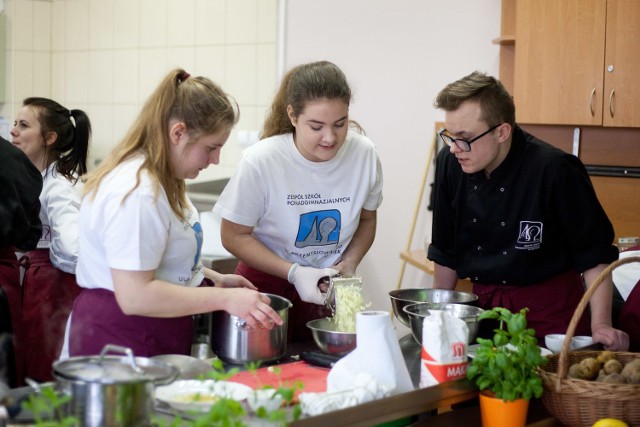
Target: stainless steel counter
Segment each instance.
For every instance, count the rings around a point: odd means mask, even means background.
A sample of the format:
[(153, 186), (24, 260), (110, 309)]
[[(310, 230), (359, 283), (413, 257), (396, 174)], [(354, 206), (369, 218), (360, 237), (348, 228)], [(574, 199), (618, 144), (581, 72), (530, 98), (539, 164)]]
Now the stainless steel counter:
[(227, 257), (220, 256), (202, 255), (201, 259), (204, 266), (211, 269), (223, 274), (230, 274), (234, 273), (237, 265), (238, 261), (235, 257), (231, 256)]
[(210, 211), (229, 181), (229, 178), (221, 178), (221, 179), (188, 184), (187, 187), (187, 191), (191, 200), (199, 212), (206, 211)]

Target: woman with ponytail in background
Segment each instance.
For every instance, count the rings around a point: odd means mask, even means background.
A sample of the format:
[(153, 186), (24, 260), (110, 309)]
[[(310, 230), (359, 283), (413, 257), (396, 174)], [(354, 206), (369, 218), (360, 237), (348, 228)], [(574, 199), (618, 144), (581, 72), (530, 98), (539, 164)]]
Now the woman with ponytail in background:
[(52, 381), (52, 364), (59, 356), (64, 335), (65, 324), (75, 298), (80, 292), (75, 276), (78, 253), (78, 219), (80, 203), (79, 179), (87, 170), (87, 159), (91, 129), (89, 118), (82, 110), (69, 110), (55, 101), (45, 98), (34, 97), (25, 99), (11, 131), (12, 144), (21, 149), (42, 174), (43, 186), (40, 196), (42, 233), (36, 249), (25, 253), (21, 259), (21, 264), (25, 269), (22, 291), (22, 322), (13, 328), (16, 342), (16, 363), (18, 373), (39, 381)]

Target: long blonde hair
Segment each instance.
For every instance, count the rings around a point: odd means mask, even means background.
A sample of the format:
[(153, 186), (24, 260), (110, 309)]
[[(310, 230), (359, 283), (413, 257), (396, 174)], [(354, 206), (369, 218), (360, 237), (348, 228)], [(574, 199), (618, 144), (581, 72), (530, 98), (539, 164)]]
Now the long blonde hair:
[(169, 122), (174, 119), (185, 123), (190, 139), (190, 144), (203, 135), (212, 135), (224, 130), (231, 129), (239, 120), (239, 112), (236, 102), (216, 84), (206, 77), (190, 77), (188, 73), (182, 69), (173, 69), (162, 81), (145, 103), (138, 117), (126, 135), (110, 154), (94, 171), (87, 175), (83, 191), (85, 195), (95, 196), (104, 177), (121, 163), (140, 154), (144, 156), (143, 164), (137, 173), (136, 183), (124, 197), (122, 202), (138, 187), (143, 168), (155, 179), (157, 197), (160, 185), (164, 190), (173, 211), (179, 218), (184, 219), (187, 206), (186, 195), (186, 188), (184, 180), (176, 177), (171, 165), (170, 158)]

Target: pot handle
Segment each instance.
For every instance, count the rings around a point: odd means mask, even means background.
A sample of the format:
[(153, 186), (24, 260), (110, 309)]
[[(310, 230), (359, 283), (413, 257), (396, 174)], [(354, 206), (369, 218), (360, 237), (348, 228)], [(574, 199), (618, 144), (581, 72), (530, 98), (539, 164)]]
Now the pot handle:
[(125, 347), (111, 344), (107, 344), (103, 349), (100, 354), (100, 358), (99, 363), (101, 363), (107, 352), (118, 352), (126, 355), (129, 363), (134, 372), (141, 374), (145, 371), (139, 367), (136, 362), (133, 352), (130, 348)]
[[(252, 328), (247, 325), (247, 321), (241, 318), (240, 318), (236, 320), (235, 324), (235, 328), (238, 330), (242, 330), (244, 331), (250, 330), (254, 329)], [(256, 328), (261, 328), (261, 326), (257, 326)]]

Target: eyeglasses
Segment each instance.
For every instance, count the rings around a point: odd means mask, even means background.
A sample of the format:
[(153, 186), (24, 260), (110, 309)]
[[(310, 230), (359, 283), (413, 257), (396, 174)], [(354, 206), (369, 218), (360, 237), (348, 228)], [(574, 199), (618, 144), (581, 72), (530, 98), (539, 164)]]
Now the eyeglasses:
[(461, 150), (465, 152), (471, 151), (471, 144), (486, 135), (500, 126), (502, 124), (499, 124), (492, 127), (483, 133), (471, 139), (455, 138), (449, 134), (444, 132), (449, 132), (445, 129), (438, 134), (446, 144), (450, 147), (454, 145)]

